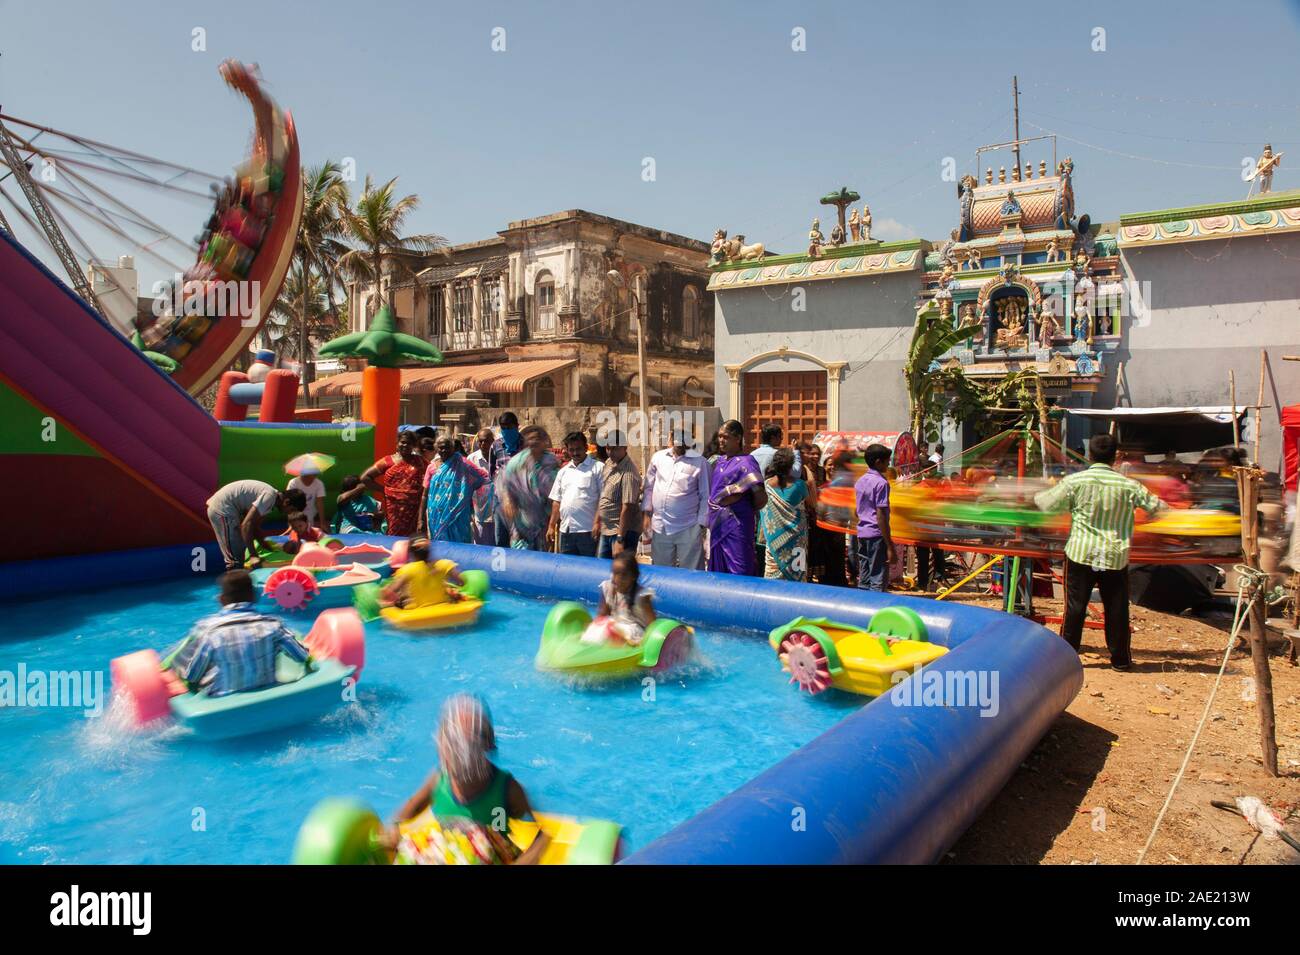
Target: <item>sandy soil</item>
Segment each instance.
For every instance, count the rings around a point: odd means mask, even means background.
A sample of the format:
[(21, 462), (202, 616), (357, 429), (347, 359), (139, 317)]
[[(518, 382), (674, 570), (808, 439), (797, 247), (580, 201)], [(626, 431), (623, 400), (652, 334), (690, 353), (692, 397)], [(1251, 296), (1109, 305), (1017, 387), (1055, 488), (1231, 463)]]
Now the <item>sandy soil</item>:
[[(1086, 674), (1083, 689), (999, 795), (950, 852), (946, 861), (957, 864), (1018, 863), (1086, 864), (1134, 863), (1145, 843), (1201, 716), (1231, 630), (1231, 615), (1175, 616), (1133, 607), (1133, 670), (1123, 673), (1111, 670), (1101, 630), (1085, 630), (1082, 660)], [(1300, 667), (1289, 665), (1279, 644), (1271, 656), (1281, 777), (1273, 779), (1263, 770), (1256, 704), (1250, 696), (1252, 666), (1248, 651), (1234, 652), (1193, 756), (1146, 861), (1150, 863), (1248, 864), (1300, 862), (1300, 855), (1279, 840), (1264, 840), (1238, 815), (1210, 806), (1210, 801), (1254, 794), (1287, 821), (1289, 832), (1300, 838)], [(1060, 615), (1061, 602), (1038, 598), (1034, 607), (1039, 613)], [(956, 599), (998, 607), (997, 599), (971, 596)]]

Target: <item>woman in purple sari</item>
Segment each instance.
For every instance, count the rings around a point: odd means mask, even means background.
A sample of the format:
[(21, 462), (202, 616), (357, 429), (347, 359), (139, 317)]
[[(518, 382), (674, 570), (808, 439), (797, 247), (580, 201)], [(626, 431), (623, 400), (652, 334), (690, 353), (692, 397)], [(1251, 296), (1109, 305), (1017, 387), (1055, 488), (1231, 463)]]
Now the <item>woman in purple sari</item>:
[(727, 420), (720, 428), (717, 438), (720, 453), (712, 469), (709, 511), (709, 571), (751, 576), (757, 573), (755, 541), (757, 512), (766, 504), (767, 498), (763, 475), (756, 461), (743, 450), (744, 427), (737, 420)]

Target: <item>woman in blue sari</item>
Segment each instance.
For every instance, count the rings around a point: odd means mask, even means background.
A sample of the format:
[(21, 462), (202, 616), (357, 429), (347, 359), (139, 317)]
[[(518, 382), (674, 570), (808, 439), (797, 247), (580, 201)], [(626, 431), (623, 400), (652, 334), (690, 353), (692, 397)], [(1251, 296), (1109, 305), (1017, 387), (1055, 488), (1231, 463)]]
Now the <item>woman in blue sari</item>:
[(721, 427), (717, 436), (719, 455), (712, 471), (709, 510), (709, 571), (750, 576), (756, 575), (756, 514), (768, 501), (762, 474), (754, 458), (743, 450), (744, 427), (736, 420), (727, 420)]
[(459, 444), (451, 436), (443, 435), (436, 442), (437, 458), (430, 464), (425, 473), (424, 502), (422, 509), (422, 529), (430, 540), (439, 540), (460, 543), (470, 543), (474, 496), (476, 491), (489, 481), (487, 474), (466, 459), (461, 453)]

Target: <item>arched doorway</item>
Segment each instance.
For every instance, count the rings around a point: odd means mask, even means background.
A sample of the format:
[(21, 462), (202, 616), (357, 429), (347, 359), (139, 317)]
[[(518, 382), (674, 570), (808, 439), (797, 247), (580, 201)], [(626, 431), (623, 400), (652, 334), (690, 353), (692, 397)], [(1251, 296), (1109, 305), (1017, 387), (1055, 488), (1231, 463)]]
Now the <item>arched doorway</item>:
[(536, 406), (541, 407), (554, 407), (556, 402), (555, 387), (554, 381), (549, 375), (538, 380), (536, 384)]

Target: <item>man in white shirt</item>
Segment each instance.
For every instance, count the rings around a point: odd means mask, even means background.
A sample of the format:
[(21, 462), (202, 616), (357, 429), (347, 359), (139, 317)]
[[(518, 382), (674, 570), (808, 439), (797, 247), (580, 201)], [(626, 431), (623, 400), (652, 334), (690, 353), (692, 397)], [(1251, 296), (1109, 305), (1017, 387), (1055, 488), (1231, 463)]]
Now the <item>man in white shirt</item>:
[[(766, 470), (776, 452), (782, 443), (784, 435), (781, 426), (776, 424), (767, 424), (760, 431), (760, 444), (751, 450), (750, 454), (759, 466), (760, 471), (766, 476)], [(791, 475), (802, 476), (802, 461), (801, 454), (798, 448), (793, 448), (795, 460)]]
[(943, 473), (943, 464), (945, 448), (943, 444), (938, 444), (933, 453), (928, 456), (928, 463), (935, 468), (934, 477), (941, 477)]
[(678, 432), (673, 435), (673, 445), (656, 453), (652, 458), (644, 480), (643, 507), (647, 517), (647, 532), (650, 537), (653, 565), (703, 569), (703, 534), (708, 522), (708, 507), (710, 492), (710, 470), (707, 459), (686, 444), (685, 433)]
[(564, 444), (569, 460), (558, 472), (550, 493), (550, 499), (553, 503), (547, 538), (547, 547), (553, 549), (558, 529), (559, 553), (593, 558), (596, 554), (598, 529), (596, 522), (597, 509), (601, 488), (600, 473), (603, 465), (587, 454), (587, 438), (580, 432), (572, 432), (565, 437)]

